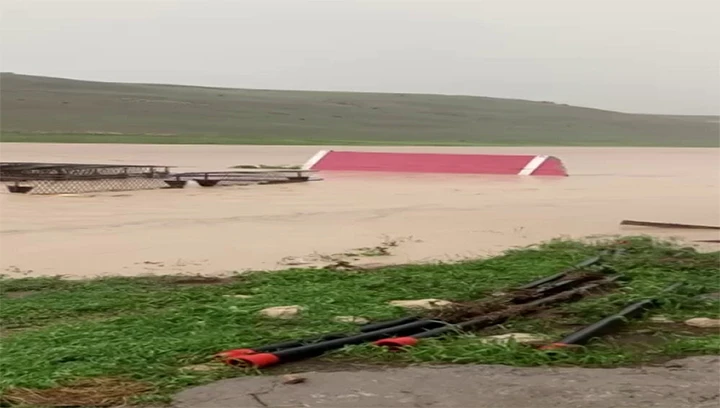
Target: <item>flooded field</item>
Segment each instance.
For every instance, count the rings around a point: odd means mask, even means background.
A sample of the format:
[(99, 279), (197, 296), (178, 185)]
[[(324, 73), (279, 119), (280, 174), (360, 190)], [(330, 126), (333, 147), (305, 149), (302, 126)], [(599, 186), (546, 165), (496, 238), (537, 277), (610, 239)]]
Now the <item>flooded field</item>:
[[(357, 263), (407, 263), (481, 256), (558, 237), (579, 237), (621, 234), (648, 234), (692, 240), (720, 238), (717, 231), (664, 230), (618, 226), (623, 219), (720, 225), (720, 153), (719, 149), (527, 147), (500, 148), (382, 147), (352, 147), (353, 150), (476, 153), (551, 154), (563, 159), (571, 176), (566, 178), (454, 175), (322, 173), (323, 181), (288, 185), (200, 188), (46, 196), (0, 193), (0, 273), (16, 276), (63, 275), (70, 277), (182, 273), (217, 274), (254, 269), (274, 269), (325, 263), (328, 255), (351, 252), (362, 253), (356, 249), (393, 243), (388, 256), (363, 256)], [(1, 161), (16, 161), (151, 164), (177, 166), (177, 171), (224, 170), (237, 164), (299, 165), (321, 148), (314, 146), (206, 146), (1, 144)]]

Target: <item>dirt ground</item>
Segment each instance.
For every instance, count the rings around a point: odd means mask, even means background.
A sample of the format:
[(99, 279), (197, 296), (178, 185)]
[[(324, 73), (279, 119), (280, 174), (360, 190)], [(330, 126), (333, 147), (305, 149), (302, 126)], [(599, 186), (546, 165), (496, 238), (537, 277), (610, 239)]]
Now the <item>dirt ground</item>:
[[(362, 247), (373, 247), (385, 241), (397, 241), (389, 256), (370, 256), (359, 263), (399, 263), (448, 260), (492, 254), (511, 247), (528, 245), (553, 238), (652, 233), (662, 237), (680, 236), (686, 239), (720, 239), (717, 231), (664, 230), (618, 226), (622, 219), (720, 225), (720, 150), (709, 148), (586, 148), (564, 147), (451, 148), (431, 147), (351, 147), (355, 150), (475, 153), (555, 154), (563, 160), (572, 176), (566, 178), (458, 175), (323, 173), (323, 181), (289, 185), (201, 188), (48, 196), (0, 194), (0, 273), (16, 276), (63, 275), (70, 277), (179, 273), (216, 275), (251, 269), (275, 269), (314, 264), (325, 255), (345, 252)], [(300, 165), (321, 148), (309, 146), (205, 146), (1, 144), (1, 161), (33, 161), (177, 165), (177, 170), (223, 170), (238, 164)], [(717, 248), (717, 244), (705, 244), (707, 248)]]
[(719, 357), (694, 357), (672, 361), (658, 367), (603, 369), (575, 368), (519, 368), (486, 365), (393, 368), (382, 371), (315, 372), (301, 374), (307, 381), (297, 384), (283, 384), (282, 377), (248, 377), (225, 380), (183, 391), (176, 398), (172, 408), (268, 407), (345, 408), (457, 407), (496, 408), (576, 408), (654, 407), (659, 408), (706, 408), (717, 407), (720, 400), (718, 388)]

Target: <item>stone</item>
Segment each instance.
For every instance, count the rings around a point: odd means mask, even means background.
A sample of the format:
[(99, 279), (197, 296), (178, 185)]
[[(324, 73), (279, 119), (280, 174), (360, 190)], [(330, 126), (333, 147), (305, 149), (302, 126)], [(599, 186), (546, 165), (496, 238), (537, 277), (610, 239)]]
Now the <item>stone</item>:
[(519, 344), (543, 344), (547, 341), (546, 337), (540, 335), (525, 333), (509, 333), (505, 334), (484, 337), (480, 340), (487, 343), (502, 343), (500, 344), (508, 343), (514, 341)]
[(196, 365), (186, 366), (181, 368), (181, 370), (189, 371), (202, 372), (207, 372), (216, 370), (224, 368), (224, 366), (219, 364), (198, 364)]
[(656, 315), (658, 316), (654, 316), (650, 317), (649, 321), (655, 323), (674, 323), (674, 321), (670, 319), (665, 316), (661, 315)]
[(334, 322), (343, 323), (349, 323), (360, 324), (360, 325), (369, 323), (369, 320), (363, 317), (351, 316), (337, 316), (332, 319)]
[(390, 301), (389, 304), (393, 306), (401, 307), (407, 309), (431, 309), (440, 308), (452, 305), (453, 303), (449, 301), (440, 299), (428, 298), (430, 299), (406, 300), (398, 300)]
[(290, 374), (288, 375), (284, 375), (282, 378), (282, 383), (286, 385), (298, 384), (303, 383), (307, 381), (307, 378), (302, 376)]
[(224, 295), (222, 296), (228, 298), (247, 299), (252, 298), (252, 295), (246, 295), (239, 294), (235, 295)]
[(720, 328), (720, 319), (702, 318), (693, 318), (685, 321), (684, 323), (689, 326), (704, 328)]
[(291, 319), (295, 317), (302, 311), (302, 307), (297, 305), (293, 305), (289, 306), (281, 306), (265, 308), (259, 312), (261, 315), (272, 318), (285, 319)]

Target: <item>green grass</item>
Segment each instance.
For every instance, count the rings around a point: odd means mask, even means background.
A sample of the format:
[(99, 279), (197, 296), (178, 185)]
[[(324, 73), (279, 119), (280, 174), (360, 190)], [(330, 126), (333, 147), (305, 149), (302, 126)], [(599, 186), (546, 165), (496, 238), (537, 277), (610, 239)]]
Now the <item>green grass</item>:
[(1, 74), (3, 108), (0, 112), (2, 142), (206, 144), (339, 145), (438, 145), (461, 146), (496, 145), (610, 146), (660, 146), (719, 147), (718, 116), (685, 116), (629, 114), (546, 102), (467, 96), (407, 94), (251, 90), (144, 84), (106, 83), (10, 74)]
[[(500, 146), (511, 145), (500, 141), (492, 142), (476, 143), (457, 141), (390, 140), (362, 140), (352, 139), (344, 140), (315, 138), (311, 136), (295, 138), (281, 138), (260, 136), (252, 137), (246, 136), (210, 135), (175, 135), (167, 136), (128, 134), (118, 135), (96, 134), (35, 134), (11, 132), (3, 132), (0, 136), (0, 141), (7, 143), (86, 143), (109, 144), (123, 143), (128, 144), (188, 145), (200, 144), (205, 145), (309, 145), (374, 146), (488, 146), (495, 145)], [(521, 141), (514, 145), (524, 145)]]
[[(332, 322), (333, 316), (350, 315), (376, 320), (402, 316), (405, 312), (387, 304), (389, 300), (433, 297), (452, 300), (470, 300), (553, 273), (597, 253), (610, 243), (584, 243), (568, 241), (553, 241), (538, 247), (516, 250), (495, 258), (448, 264), (398, 266), (374, 271), (352, 272), (300, 269), (238, 276), (218, 284), (178, 284), (177, 278), (106, 278), (84, 281), (71, 281), (53, 278), (3, 278), (0, 316), (4, 330), (0, 358), (0, 390), (16, 387), (47, 388), (82, 378), (125, 376), (157, 385), (158, 393), (143, 397), (141, 401), (162, 401), (181, 388), (221, 378), (248, 374), (230, 367), (204, 372), (182, 370), (185, 366), (206, 363), (214, 353), (227, 349), (298, 338), (331, 331), (353, 331), (354, 325)], [(718, 253), (701, 253), (644, 238), (629, 238), (623, 245), (627, 250), (624, 255), (607, 260), (612, 266), (632, 279), (619, 290), (609, 295), (562, 306), (552, 320), (525, 318), (513, 320), (488, 332), (519, 331), (545, 333), (557, 339), (577, 326), (595, 321), (634, 300), (656, 296), (662, 288), (680, 280), (686, 283), (679, 291), (662, 295), (663, 306), (655, 312), (679, 321), (692, 316), (719, 317), (719, 302), (696, 299), (697, 294), (720, 291)], [(497, 363), (515, 365), (556, 365), (615, 366), (683, 355), (720, 353), (720, 335), (680, 329), (678, 325), (668, 325), (665, 329), (636, 321), (629, 328), (651, 327), (651, 335), (660, 340), (635, 347), (618, 336), (596, 341), (581, 350), (551, 356), (520, 344), (488, 345), (477, 340), (483, 333), (430, 340), (406, 353), (390, 353), (367, 346), (358, 346), (335, 352), (322, 360), (331, 364), (344, 361), (455, 363)], [(293, 320), (274, 320), (258, 317), (258, 311), (269, 306), (300, 305), (305, 308), (300, 317)], [(247, 299), (231, 297), (238, 294), (253, 295)]]

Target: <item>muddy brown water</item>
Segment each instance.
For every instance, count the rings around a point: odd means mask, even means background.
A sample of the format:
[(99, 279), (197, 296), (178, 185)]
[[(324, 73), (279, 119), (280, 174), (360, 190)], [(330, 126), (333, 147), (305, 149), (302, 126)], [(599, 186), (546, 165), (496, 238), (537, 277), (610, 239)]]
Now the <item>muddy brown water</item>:
[[(692, 224), (720, 225), (720, 149), (644, 148), (507, 147), (351, 147), (355, 150), (469, 153), (548, 154), (562, 158), (572, 176), (565, 178), (502, 176), (356, 173), (322, 173), (323, 181), (288, 185), (200, 188), (47, 196), (0, 194), (0, 272), (14, 276), (64, 275), (69, 277), (181, 273), (222, 274), (234, 271), (287, 268), (285, 257), (310, 262), (319, 255), (346, 252), (355, 248), (376, 246), (384, 240), (399, 240), (391, 256), (369, 258), (366, 262), (399, 263), (450, 260), (494, 254), (511, 247), (524, 246), (557, 237), (580, 237), (622, 234), (649, 234), (693, 240), (720, 238), (718, 231), (657, 229), (619, 226), (620, 220), (629, 219)], [(181, 171), (220, 170), (239, 164), (291, 165), (303, 162), (321, 148), (312, 146), (188, 146), (65, 144), (0, 144), (1, 161), (112, 163), (172, 165)], [(704, 248), (717, 248), (717, 244), (702, 244)]]

